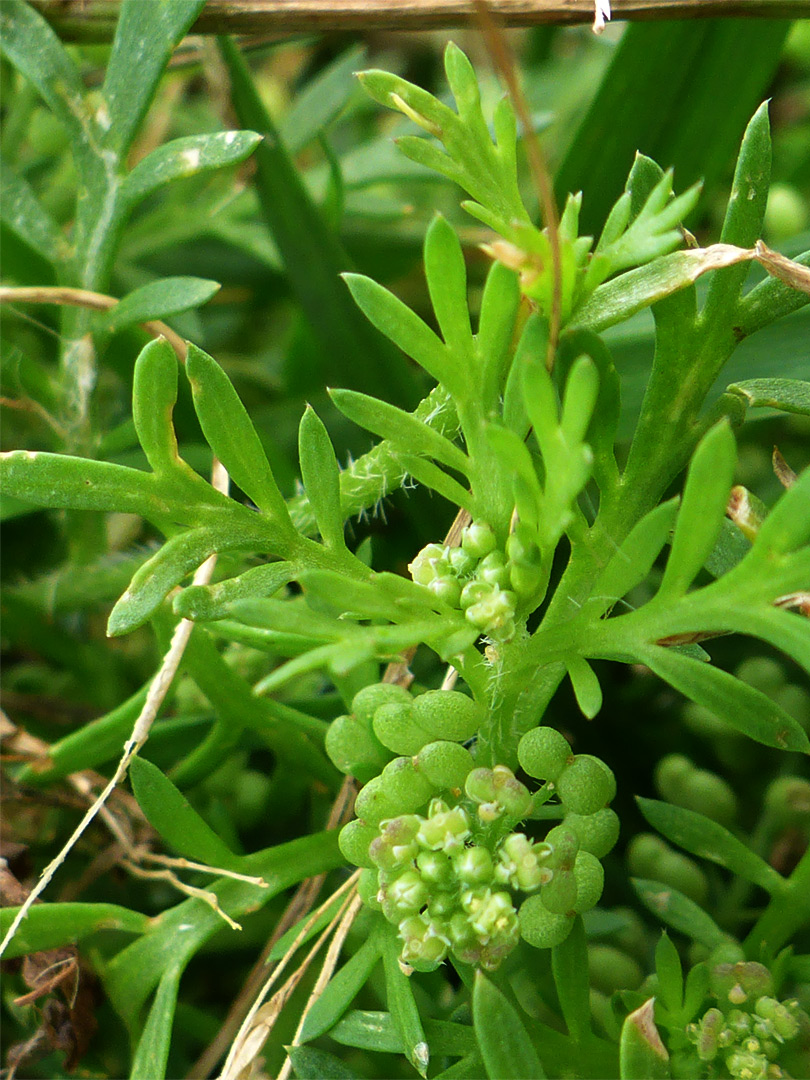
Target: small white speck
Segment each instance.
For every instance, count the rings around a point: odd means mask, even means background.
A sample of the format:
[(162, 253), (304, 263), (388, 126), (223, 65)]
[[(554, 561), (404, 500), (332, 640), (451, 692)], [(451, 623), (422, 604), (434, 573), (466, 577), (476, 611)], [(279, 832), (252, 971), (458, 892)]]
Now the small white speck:
[(99, 126), (105, 131), (109, 129), (111, 125), (111, 120), (106, 103), (102, 102), (96, 111), (95, 118)]
[(201, 151), (197, 148), (191, 148), (182, 152), (181, 158), (186, 168), (190, 171), (196, 170), (199, 166), (201, 157)]
[(230, 131), (225, 134), (224, 140), (225, 144), (229, 146), (235, 141), (237, 133), (236, 131)]
[(192, 929), (194, 924), (187, 924), (183, 923), (185, 924), (180, 924), (176, 929), (180, 932), (184, 932)]

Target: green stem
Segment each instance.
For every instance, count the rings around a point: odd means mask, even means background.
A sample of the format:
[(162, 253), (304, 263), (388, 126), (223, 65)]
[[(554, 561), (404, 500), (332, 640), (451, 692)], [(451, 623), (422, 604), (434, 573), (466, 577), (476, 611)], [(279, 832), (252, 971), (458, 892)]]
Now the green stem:
[(756, 959), (764, 956), (773, 958), (795, 933), (810, 924), (810, 849), (808, 849), (793, 872), (783, 894), (772, 899), (745, 940), (746, 954)]

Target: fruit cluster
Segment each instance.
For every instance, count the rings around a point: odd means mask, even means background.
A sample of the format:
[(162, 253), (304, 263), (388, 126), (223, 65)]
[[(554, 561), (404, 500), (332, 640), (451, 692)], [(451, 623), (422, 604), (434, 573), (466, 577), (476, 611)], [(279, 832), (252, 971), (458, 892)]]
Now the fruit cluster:
[(774, 984), (770, 971), (760, 963), (741, 962), (718, 964), (711, 973), (710, 990), (717, 1003), (703, 1014), (699, 1021), (689, 1025), (686, 1033), (701, 1062), (714, 1064), (715, 1069), (722, 1063), (729, 1076), (743, 1080), (769, 1080), (789, 1075), (778, 1063), (784, 1049), (801, 1035), (805, 1041), (810, 1034), (810, 1019), (795, 1000), (779, 1001), (773, 996)]
[(509, 535), (505, 551), (498, 550), (496, 536), (491, 526), (484, 522), (474, 521), (462, 531), (460, 546), (452, 547), (429, 543), (408, 566), (413, 580), (431, 591), (438, 599), (452, 607), (463, 610), (468, 621), (493, 640), (507, 642), (515, 635), (515, 612), (519, 598), (531, 596), (538, 588), (543, 578), (540, 562), (540, 553), (534, 545), (524, 543), (517, 534)]
[[(518, 757), (527, 774), (546, 781), (535, 797), (506, 765), (477, 769), (472, 753), (464, 745), (480, 728), (484, 710), (464, 694), (454, 691), (431, 691), (412, 699), (403, 689), (381, 683), (364, 689), (353, 699), (351, 716), (337, 718), (326, 741), (335, 764), (356, 776), (359, 762), (367, 772), (384, 761), (381, 772), (368, 778), (356, 801), (357, 819), (342, 829), (339, 845), (348, 860), (364, 869), (359, 887), (364, 900), (397, 926), (403, 943), (402, 960), (414, 968), (431, 971), (451, 953), (460, 961), (494, 970), (522, 936), (540, 948), (564, 941), (576, 915), (596, 905), (604, 886), (601, 860), (618, 838), (618, 818), (607, 806), (616, 792), (611, 769), (590, 755), (574, 755), (562, 734), (542, 727), (523, 736)], [(555, 794), (560, 799), (563, 821), (538, 842), (514, 827)], [(516, 909), (523, 893), (532, 894)]]

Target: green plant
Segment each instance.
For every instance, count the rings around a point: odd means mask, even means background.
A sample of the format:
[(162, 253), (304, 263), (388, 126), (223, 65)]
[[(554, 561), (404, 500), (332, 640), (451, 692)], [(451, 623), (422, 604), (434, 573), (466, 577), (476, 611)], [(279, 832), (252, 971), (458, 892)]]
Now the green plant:
[[(165, 1076), (181, 975), (223, 924), (253, 914), (289, 886), (351, 864), (359, 871), (277, 943), (270, 959), (285, 962), (316, 933), (336, 940), (291, 1044), (295, 1075), (356, 1075), (314, 1039), (404, 1056), (419, 1073), (452, 1076), (799, 1076), (809, 1053), (807, 930), (810, 919), (810, 854), (783, 875), (762, 857), (767, 837), (788, 822), (806, 839), (810, 814), (798, 756), (809, 752), (806, 710), (711, 661), (700, 644), (718, 635), (748, 635), (810, 672), (810, 471), (806, 469), (741, 528), (726, 516), (736, 468), (735, 432), (757, 406), (810, 414), (809, 386), (799, 379), (739, 380), (718, 396), (714, 384), (740, 340), (807, 303), (808, 253), (791, 262), (758, 243), (769, 189), (770, 143), (767, 105), (759, 108), (745, 131), (719, 245), (684, 249), (681, 223), (698, 204), (698, 186), (674, 197), (671, 175), (640, 155), (597, 239), (577, 234), (581, 196), (569, 196), (557, 228), (535, 226), (521, 194), (516, 123), (508, 100), (496, 106), (492, 140), (471, 64), (452, 43), (444, 62), (456, 109), (396, 75), (368, 70), (360, 80), (377, 102), (398, 109), (430, 135), (398, 140), (406, 157), (453, 180), (473, 199), (462, 206), (495, 233), (476, 326), (471, 320), (464, 252), (455, 227), (437, 213), (424, 236), (424, 267), (436, 331), (387, 288), (360, 272), (343, 275), (358, 309), (437, 385), (413, 412), (350, 388), (330, 391), (336, 410), (383, 440), (344, 470), (320, 415), (307, 406), (297, 434), (302, 494), (285, 499), (259, 433), (223, 367), (194, 343), (180, 349), (193, 410), (215, 466), (211, 484), (182, 457), (174, 417), (181, 391), (175, 347), (160, 337), (141, 348), (132, 375), (132, 420), (148, 469), (105, 459), (104, 442), (92, 436), (93, 355), (116, 329), (189, 310), (209, 295), (197, 278), (142, 286), (100, 315), (81, 307), (65, 316), (56, 448), (3, 455), (4, 490), (22, 503), (61, 509), (78, 573), (100, 555), (86, 512), (138, 515), (166, 539), (138, 563), (106, 622), (113, 639), (151, 625), (164, 659), (159, 678), (98, 720), (49, 747), (44, 767), (24, 765), (16, 779), (39, 785), (123, 755), (104, 797), (129, 769), (139, 811), (177, 856), (172, 870), (214, 868), (218, 878), (152, 919), (120, 904), (51, 902), (2, 910), (6, 956), (41, 955), (113, 928), (135, 940), (94, 954), (107, 997), (133, 1039), (132, 1076)], [(155, 150), (127, 173), (125, 159), (170, 52), (202, 5), (176, 3), (145, 19), (134, 0), (124, 4), (102, 91), (84, 93), (70, 55), (23, 0), (6, 0), (4, 47), (68, 131), (80, 184), (70, 249), (24, 179), (10, 172), (13, 223), (66, 287), (105, 290), (130, 208), (171, 178), (255, 154), (264, 196), (284, 151), (248, 132), (203, 136)], [(780, 763), (751, 832), (734, 831), (738, 798), (729, 782), (662, 744), (655, 780), (665, 801), (639, 798), (639, 812), (664, 840), (638, 836), (628, 854), (639, 904), (691, 944), (682, 954), (664, 934), (648, 976), (649, 932), (633, 958), (628, 917), (598, 905), (628, 799), (617, 754), (576, 749), (547, 718), (566, 678), (582, 716), (593, 721), (603, 708), (604, 660), (643, 666), (691, 702), (708, 733), (777, 750)], [(342, 773), (361, 782), (352, 822), (249, 854), (238, 853), (182, 794), (210, 780), (247, 732), (274, 755), (278, 769), (334, 795)], [(348, 537), (345, 523), (409, 477), (457, 509), (456, 526), (412, 556), (408, 577), (376, 569)], [(603, 332), (650, 307), (655, 320), (655, 355), (629, 450), (617, 450), (622, 388)], [(180, 664), (215, 710), (215, 719), (163, 769), (138, 754)], [(266, 1008), (248, 1015), (222, 1075), (242, 1075), (309, 960)], [(241, 120), (272, 132), (239, 50), (227, 40), (220, 48)], [(413, 685), (400, 663), (422, 647), (449, 668), (440, 690)], [(339, 698), (325, 721), (284, 694), (305, 692), (322, 672)], [(356, 325), (344, 293), (330, 314), (349, 341)], [(257, 676), (239, 670), (257, 658), (218, 648), (221, 641), (265, 652)], [(338, 954), (355, 918), (363, 932), (350, 958), (335, 972)], [(134, 49), (150, 58), (132, 87), (123, 82)], [(454, 1003), (439, 1020), (425, 1001), (425, 989)], [(350, 1008), (363, 993), (388, 1006), (383, 1013)], [(743, 291), (753, 258), (772, 275)], [(289, 183), (301, 213), (316, 213), (305, 190)], [(218, 555), (217, 582), (193, 572)], [(247, 501), (229, 495), (217, 462)]]

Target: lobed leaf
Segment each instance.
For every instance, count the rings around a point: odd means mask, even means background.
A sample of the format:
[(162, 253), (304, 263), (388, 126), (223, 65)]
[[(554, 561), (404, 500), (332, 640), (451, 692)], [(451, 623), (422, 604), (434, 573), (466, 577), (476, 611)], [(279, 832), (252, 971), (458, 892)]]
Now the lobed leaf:
[(427, 231), (424, 246), (425, 272), (432, 305), (445, 343), (460, 358), (470, 359), (473, 351), (473, 339), (470, 325), (467, 289), (466, 268), (460, 242), (455, 231), (441, 214), (436, 214)]
[(286, 585), (295, 575), (294, 567), (288, 562), (280, 561), (253, 567), (238, 576), (215, 584), (200, 586), (191, 585), (181, 591), (174, 599), (173, 606), (175, 614), (198, 621), (220, 620), (229, 613), (228, 607), (232, 602), (243, 599), (259, 599), (272, 596)]
[(772, 379), (753, 379), (728, 385), (726, 392), (738, 395), (744, 402), (747, 408), (767, 407), (802, 415), (810, 415), (810, 382), (803, 380), (776, 378)]
[(637, 523), (612, 557), (595, 582), (592, 595), (592, 603), (604, 611), (646, 579), (669, 536), (677, 517), (679, 502), (677, 497), (661, 504), (648, 513)]

